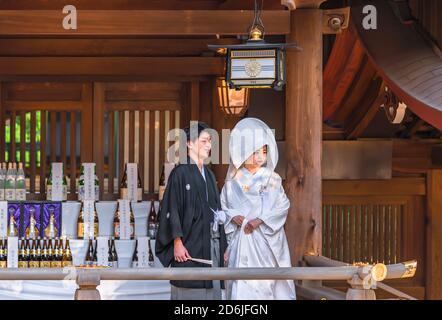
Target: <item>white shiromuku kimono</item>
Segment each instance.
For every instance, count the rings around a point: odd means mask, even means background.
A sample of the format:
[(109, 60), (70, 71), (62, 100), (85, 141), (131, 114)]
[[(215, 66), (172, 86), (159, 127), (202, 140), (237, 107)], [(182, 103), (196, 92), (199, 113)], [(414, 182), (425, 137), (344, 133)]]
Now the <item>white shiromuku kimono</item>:
[[(278, 174), (274, 172), (272, 166), (261, 167), (254, 175), (245, 168), (239, 165), (237, 170), (231, 165), (226, 181), (221, 194), (221, 206), (227, 217), (225, 225), (225, 231), (229, 241), (228, 252), (229, 260), (228, 267), (265, 267), (270, 268), (291, 267), (290, 255), (284, 227), (290, 204), (282, 186), (282, 180)], [(296, 299), (294, 281), (290, 280), (235, 280), (226, 282), (226, 291), (227, 299), (236, 300), (269, 300), (274, 299), (285, 300)], [(252, 141), (255, 145), (252, 149), (257, 150), (265, 144), (269, 145), (268, 162), (274, 150), (271, 146), (274, 142), (274, 135), (263, 140)], [(264, 222), (250, 234), (244, 234), (244, 228), (247, 222), (257, 217)], [(239, 214), (245, 217), (242, 227), (238, 227), (231, 219)], [(243, 163), (250, 154), (246, 152), (241, 158)], [(276, 165), (277, 158), (273, 153), (273, 163)], [(247, 118), (241, 121), (250, 120), (254, 121), (258, 119)], [(262, 122), (257, 124), (262, 126)]]

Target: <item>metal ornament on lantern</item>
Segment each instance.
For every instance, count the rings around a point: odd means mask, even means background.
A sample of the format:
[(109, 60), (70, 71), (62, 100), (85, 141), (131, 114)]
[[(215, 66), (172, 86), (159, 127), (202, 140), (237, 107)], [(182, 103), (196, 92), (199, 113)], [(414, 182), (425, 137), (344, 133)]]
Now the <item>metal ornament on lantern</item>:
[(254, 20), (248, 30), (249, 37), (247, 41), (243, 44), (222, 46), (218, 45), (208, 45), (209, 49), (226, 53), (226, 71), (225, 80), (230, 89), (255, 88), (272, 88), (276, 90), (281, 90), (286, 82), (285, 61), (285, 49), (291, 48), (301, 50), (296, 44), (276, 43), (268, 43), (264, 40), (265, 32), (264, 26), (261, 17), (263, 1), (260, 1), (260, 7), (258, 4), (259, 0), (255, 0)]

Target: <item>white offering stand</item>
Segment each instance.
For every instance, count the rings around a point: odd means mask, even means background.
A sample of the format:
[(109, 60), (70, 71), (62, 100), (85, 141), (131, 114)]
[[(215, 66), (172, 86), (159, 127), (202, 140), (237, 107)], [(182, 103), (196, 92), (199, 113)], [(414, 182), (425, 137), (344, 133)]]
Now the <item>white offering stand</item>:
[[(25, 280), (6, 280), (0, 282), (0, 300), (13, 300), (17, 299), (36, 300), (72, 300), (77, 288), (75, 281), (71, 280), (56, 281), (52, 280), (39, 281)], [(98, 288), (102, 299), (135, 300), (170, 300), (170, 283), (166, 280), (145, 280), (111, 281), (103, 280)], [(73, 258), (73, 265), (78, 266), (84, 263), (88, 247), (88, 240), (77, 239), (77, 221), (81, 206), (81, 202), (73, 201), (62, 202), (62, 237), (68, 237)], [(117, 201), (104, 201), (96, 203), (99, 221), (99, 236), (113, 236), (113, 218), (117, 205)], [(150, 202), (133, 202), (132, 207), (134, 212), (136, 237), (147, 236), (147, 221), (150, 210)], [(119, 261), (119, 268), (130, 267), (135, 246), (135, 240), (114, 240)], [(163, 267), (154, 254), (154, 267)], [(155, 240), (151, 240), (151, 248), (155, 252)], [(154, 204), (158, 208), (159, 202)]]

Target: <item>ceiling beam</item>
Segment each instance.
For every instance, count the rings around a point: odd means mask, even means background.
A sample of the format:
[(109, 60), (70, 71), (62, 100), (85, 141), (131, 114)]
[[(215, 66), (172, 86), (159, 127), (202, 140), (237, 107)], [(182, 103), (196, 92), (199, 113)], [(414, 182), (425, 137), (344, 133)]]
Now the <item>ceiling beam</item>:
[(171, 57), (163, 58), (156, 57), (152, 58), (132, 57), (0, 57), (0, 80), (11, 77), (24, 76), (99, 76), (151, 77), (154, 78), (168, 76), (193, 76), (222, 75), (224, 68), (224, 58), (220, 57), (199, 57), (175, 58)]
[(240, 43), (240, 40), (236, 38), (225, 38), (217, 39), (213, 38), (195, 39), (148, 39), (98, 38), (91, 39), (77, 38), (0, 38), (0, 56), (19, 57), (45, 56), (50, 57), (62, 56), (79, 57), (106, 56), (145, 57), (168, 56), (172, 57), (187, 56), (199, 56), (205, 52), (209, 52), (208, 44), (216, 44), (223, 45)]
[[(115, 10), (83, 10), (77, 11), (77, 30), (64, 30), (63, 25), (64, 15), (61, 10), (0, 10), (0, 36), (64, 36), (68, 37), (85, 36), (170, 36), (183, 35), (187, 36), (196, 35), (200, 36), (215, 35), (234, 35), (245, 34), (253, 18), (253, 11), (235, 10)], [(266, 26), (266, 34), (274, 34), (281, 35), (290, 33), (290, 11), (278, 10), (263, 11), (263, 20)]]
[(105, 10), (184, 10), (203, 10), (216, 9), (219, 3), (219, 0), (133, 0), (77, 0), (69, 0), (68, 2), (60, 0), (2, 0), (0, 3), (0, 10), (61, 10), (67, 4), (75, 6), (79, 10), (92, 10), (96, 9)]

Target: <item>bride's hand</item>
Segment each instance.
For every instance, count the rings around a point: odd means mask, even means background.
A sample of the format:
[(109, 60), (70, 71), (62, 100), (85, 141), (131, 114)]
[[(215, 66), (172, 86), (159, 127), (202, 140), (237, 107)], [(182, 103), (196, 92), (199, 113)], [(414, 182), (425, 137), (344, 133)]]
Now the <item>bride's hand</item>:
[(245, 234), (249, 234), (251, 233), (262, 224), (262, 220), (258, 218), (252, 220), (247, 223), (244, 229)]
[(238, 215), (234, 217), (233, 216), (232, 221), (238, 226), (242, 226), (243, 220), (244, 220), (244, 216), (240, 215)]

